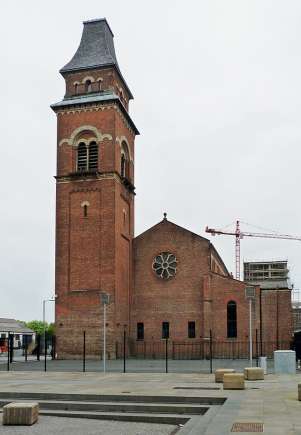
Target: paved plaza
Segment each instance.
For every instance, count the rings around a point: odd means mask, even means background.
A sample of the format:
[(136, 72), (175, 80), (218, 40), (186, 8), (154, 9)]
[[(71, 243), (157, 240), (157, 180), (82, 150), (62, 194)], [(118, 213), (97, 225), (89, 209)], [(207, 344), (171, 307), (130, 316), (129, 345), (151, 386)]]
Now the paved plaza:
[[(106, 429), (109, 422), (97, 421), (80, 421), (77, 425), (85, 425), (85, 434), (104, 433), (109, 432), (113, 434), (115, 429), (120, 433), (128, 435), (150, 433), (156, 434), (175, 433), (176, 430), (179, 435), (194, 435), (198, 434), (215, 435), (231, 434), (232, 425), (237, 422), (258, 423), (264, 423), (264, 433), (274, 435), (301, 435), (301, 403), (297, 399), (297, 386), (301, 379), (301, 374), (279, 376), (272, 374), (267, 375), (264, 381), (246, 382), (246, 389), (241, 391), (223, 391), (221, 384), (214, 384), (214, 375), (200, 373), (196, 374), (152, 373), (128, 373), (124, 374), (112, 373), (104, 374), (100, 373), (32, 372), (4, 372), (0, 372), (0, 393), (39, 393), (103, 395), (151, 396), (186, 397), (226, 398), (225, 404), (218, 406), (211, 406), (208, 412), (203, 415), (193, 416), (190, 421), (183, 426), (175, 428), (167, 425), (152, 426), (143, 423), (140, 428), (132, 423), (112, 425), (112, 429)], [(60, 430), (58, 419), (53, 417), (49, 417), (49, 422), (40, 433), (45, 434), (52, 434), (51, 430), (56, 427), (55, 434), (68, 433)], [(10, 432), (5, 428), (0, 429), (0, 433), (28, 433), (26, 432)], [(44, 416), (39, 424), (44, 427)], [(66, 424), (73, 426), (71, 418)], [(36, 429), (32, 428), (32, 432), (27, 432), (34, 434)], [(94, 430), (98, 424), (98, 433)]]
[[(169, 359), (167, 363), (167, 370), (171, 373), (197, 373), (210, 374), (210, 360), (177, 360)], [(150, 373), (166, 373), (166, 361), (163, 359), (127, 359), (125, 366), (126, 372), (131, 373), (137, 373), (141, 372)], [(79, 372), (83, 371), (83, 360), (52, 360), (49, 356), (47, 359), (47, 371), (74, 372)], [(10, 365), (9, 369), (13, 371), (44, 371), (44, 356), (38, 362), (35, 357), (30, 357), (26, 363), (21, 355), (14, 357), (14, 362)], [(212, 359), (212, 370), (222, 367), (227, 368), (232, 368), (238, 371), (242, 371), (245, 367), (250, 365), (249, 361), (245, 359)], [(124, 363), (122, 359), (106, 360), (106, 371), (116, 373), (123, 373), (124, 367)], [(86, 360), (85, 369), (88, 372), (103, 372), (103, 364), (102, 360)], [(0, 371), (7, 371), (7, 358), (3, 355), (0, 359)], [(268, 360), (268, 372), (272, 374), (274, 365), (273, 360)], [(256, 360), (254, 360), (252, 365), (256, 366)]]
[(56, 435), (60, 434), (65, 435), (121, 435), (170, 435), (178, 428), (175, 426), (144, 423), (135, 423), (93, 420), (83, 419), (78, 419), (55, 417), (49, 417), (45, 416), (40, 418), (37, 424), (30, 427), (19, 427), (15, 426), (11, 427), (7, 426), (0, 426), (0, 433), (4, 435)]

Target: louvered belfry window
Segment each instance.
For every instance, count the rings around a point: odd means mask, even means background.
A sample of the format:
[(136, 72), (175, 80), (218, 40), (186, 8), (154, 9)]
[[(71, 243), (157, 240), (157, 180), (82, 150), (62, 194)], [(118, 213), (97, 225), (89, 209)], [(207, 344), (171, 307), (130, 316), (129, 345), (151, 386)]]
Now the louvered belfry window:
[(77, 156), (77, 171), (79, 172), (92, 171), (97, 171), (98, 169), (98, 144), (94, 141), (87, 145), (82, 142), (78, 145)]
[(87, 169), (87, 148), (85, 143), (81, 143), (78, 145), (77, 160), (77, 170), (81, 172), (82, 171), (86, 171)]
[(98, 146), (96, 142), (91, 142), (89, 145), (89, 163), (88, 161), (89, 166), (89, 170), (93, 171), (98, 169)]

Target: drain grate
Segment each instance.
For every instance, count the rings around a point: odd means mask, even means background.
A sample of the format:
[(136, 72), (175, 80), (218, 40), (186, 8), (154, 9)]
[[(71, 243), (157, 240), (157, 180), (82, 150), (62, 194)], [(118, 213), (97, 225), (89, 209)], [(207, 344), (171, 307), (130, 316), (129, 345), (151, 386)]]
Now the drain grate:
[(173, 387), (174, 389), (193, 390), (220, 390), (220, 388), (218, 387)]
[(252, 422), (248, 423), (243, 423), (235, 422), (232, 427), (231, 432), (247, 432), (262, 433), (263, 431), (263, 423), (254, 423)]

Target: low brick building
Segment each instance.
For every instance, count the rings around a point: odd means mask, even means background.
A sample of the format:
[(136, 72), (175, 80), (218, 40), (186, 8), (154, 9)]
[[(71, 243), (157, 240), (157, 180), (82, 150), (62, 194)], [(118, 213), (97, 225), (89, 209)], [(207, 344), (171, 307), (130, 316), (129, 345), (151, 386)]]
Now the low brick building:
[[(119, 68), (115, 52), (112, 32), (106, 19), (85, 22), (83, 33), (79, 48), (71, 60), (60, 71), (66, 83), (66, 92), (63, 100), (51, 106), (57, 117), (56, 231), (56, 349), (59, 358), (82, 358), (84, 332), (86, 337), (85, 348), (87, 357), (99, 357), (102, 351), (103, 313), (99, 294), (104, 291), (110, 295), (110, 303), (107, 309), (107, 350), (109, 359), (118, 356), (124, 333), (129, 338), (127, 351), (136, 353), (140, 344), (163, 342), (168, 338), (171, 343), (205, 343), (211, 335), (214, 342), (225, 343), (237, 348), (242, 343), (242, 352), (247, 352), (249, 304), (245, 297), (245, 282), (234, 280), (210, 241), (169, 221), (165, 215), (162, 221), (139, 236), (134, 238), (134, 205), (135, 189), (134, 180), (135, 136), (139, 133), (129, 113), (129, 102), (133, 96)], [(262, 298), (260, 289), (257, 285), (253, 305), (253, 338), (268, 338), (275, 329), (274, 311), (276, 298), (282, 314), (277, 316), (278, 328), (283, 339), (289, 341), (291, 337), (290, 302), (287, 298), (269, 293), (271, 303), (264, 307), (266, 297)]]

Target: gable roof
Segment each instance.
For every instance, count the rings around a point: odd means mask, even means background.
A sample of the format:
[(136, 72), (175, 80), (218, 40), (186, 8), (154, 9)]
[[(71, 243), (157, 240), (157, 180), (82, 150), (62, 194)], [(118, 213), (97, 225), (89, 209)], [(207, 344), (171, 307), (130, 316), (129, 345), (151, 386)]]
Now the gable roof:
[(137, 239), (143, 236), (147, 233), (154, 230), (154, 229), (163, 225), (167, 223), (175, 228), (193, 235), (204, 241), (206, 241), (209, 243), (210, 243), (209, 239), (203, 237), (189, 230), (174, 223), (170, 221), (166, 218), (164, 217), (163, 219), (156, 224), (151, 227), (134, 238)]
[(214, 253), (217, 257), (223, 266), (227, 274), (230, 276), (230, 274), (227, 268), (216, 249), (209, 239), (206, 238), (174, 223), (170, 221), (165, 217), (161, 221), (151, 227), (140, 234), (134, 238), (134, 240), (138, 240), (148, 233), (163, 225), (167, 223), (172, 226), (176, 229), (189, 233), (189, 234), (194, 236), (203, 241), (207, 242), (210, 248)]

